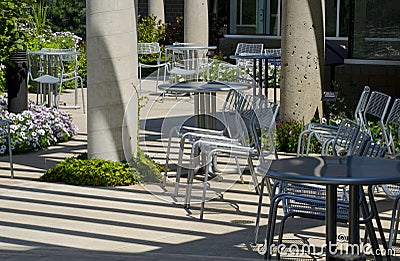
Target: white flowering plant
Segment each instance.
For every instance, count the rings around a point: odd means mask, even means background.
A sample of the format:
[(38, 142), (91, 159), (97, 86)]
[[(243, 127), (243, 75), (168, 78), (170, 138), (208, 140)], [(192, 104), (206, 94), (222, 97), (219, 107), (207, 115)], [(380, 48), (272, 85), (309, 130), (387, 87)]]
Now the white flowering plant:
[[(3, 103), (0, 106), (1, 110), (0, 119), (10, 121), (11, 146), (14, 153), (22, 153), (42, 149), (58, 143), (67, 141), (77, 134), (77, 127), (73, 124), (71, 116), (63, 110), (30, 104), (29, 105), (29, 109), (17, 114), (8, 112), (7, 109), (7, 105)], [(7, 153), (8, 149), (6, 130), (0, 130), (0, 155)]]

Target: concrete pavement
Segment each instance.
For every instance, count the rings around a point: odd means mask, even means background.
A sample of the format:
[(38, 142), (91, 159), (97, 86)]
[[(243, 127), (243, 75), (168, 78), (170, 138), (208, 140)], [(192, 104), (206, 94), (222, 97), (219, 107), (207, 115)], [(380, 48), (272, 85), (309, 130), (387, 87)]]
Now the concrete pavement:
[[(151, 186), (134, 186), (114, 188), (96, 188), (72, 186), (61, 184), (43, 183), (35, 181), (43, 172), (64, 158), (86, 151), (86, 115), (80, 110), (69, 110), (79, 128), (79, 134), (71, 141), (48, 148), (47, 150), (15, 156), (15, 179), (10, 179), (6, 157), (1, 157), (0, 188), (0, 260), (189, 260), (260, 260), (264, 258), (249, 244), (252, 240), (258, 197), (248, 183), (233, 183), (224, 188), (223, 200), (219, 199), (206, 203), (205, 221), (198, 220), (198, 205), (194, 204), (192, 213), (186, 212), (180, 204), (173, 204), (169, 198)], [(193, 112), (193, 98), (169, 96), (162, 102), (154, 91), (154, 82), (145, 80), (142, 92), (149, 99), (141, 114), (140, 144), (143, 150), (161, 164), (165, 162), (165, 133), (160, 132), (161, 126), (168, 130), (169, 123), (164, 123), (165, 117), (189, 119)], [(323, 221), (300, 219), (290, 219), (285, 227), (285, 244), (307, 242), (322, 246), (325, 234)], [(383, 226), (388, 233), (391, 204), (383, 194), (379, 193), (377, 197), (378, 205), (382, 211)], [(269, 202), (266, 196), (262, 224), (266, 224), (266, 213)], [(307, 256), (302, 259), (319, 259), (319, 256)], [(62, 96), (67, 100), (71, 98), (71, 94)], [(341, 227), (339, 231), (346, 233), (345, 227)]]

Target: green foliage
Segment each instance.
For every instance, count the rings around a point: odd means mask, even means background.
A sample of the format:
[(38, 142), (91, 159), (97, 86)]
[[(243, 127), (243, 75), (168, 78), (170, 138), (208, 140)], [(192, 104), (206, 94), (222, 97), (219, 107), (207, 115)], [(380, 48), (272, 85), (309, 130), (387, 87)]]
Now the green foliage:
[(87, 153), (82, 154), (75, 157), (68, 158), (57, 164), (54, 168), (50, 169), (43, 175), (39, 179), (38, 181), (63, 183), (72, 185), (91, 186), (109, 186), (111, 187), (133, 185), (139, 182), (159, 182), (162, 177), (160, 170), (162, 169), (158, 164), (153, 161), (140, 150), (138, 150), (137, 157), (130, 162), (129, 164), (125, 162), (117, 162), (100, 159), (87, 160)]
[(25, 34), (24, 30), (21, 30), (27, 22), (29, 15), (26, 11), (28, 6), (29, 6), (36, 2), (36, 0), (21, 0), (17, 1), (13, 0), (2, 0), (0, 3), (0, 11), (1, 9), (0, 18), (0, 63), (5, 64), (9, 55), (13, 53), (19, 49), (24, 49)]
[(138, 173), (133, 169), (131, 169), (127, 163), (116, 162), (100, 159), (94, 159), (90, 160), (86, 159), (79, 159), (74, 157), (72, 158), (68, 158), (57, 164), (54, 168), (50, 169), (43, 175), (39, 179), (39, 181), (50, 182), (59, 182), (72, 185), (91, 186), (118, 186), (136, 184), (138, 181)]
[(165, 35), (166, 27), (167, 29), (167, 24), (164, 23), (155, 16), (153, 15), (151, 16), (138, 16), (137, 32), (138, 38), (138, 42), (147, 43), (155, 42), (159, 42), (163, 40)]
[(48, 2), (49, 9), (48, 10), (48, 17), (51, 27), (53, 31), (68, 31), (73, 32), (84, 40), (86, 37), (86, 0), (77, 0), (73, 1), (69, 0), (41, 0), (47, 2)]
[(133, 159), (131, 166), (139, 173), (140, 177), (140, 181), (144, 183), (151, 183), (160, 181), (162, 178), (161, 172), (163, 168), (157, 163), (155, 162), (146, 155), (145, 154), (142, 150), (138, 149), (137, 154), (135, 159)]
[[(144, 17), (138, 16), (137, 33), (138, 38), (138, 42), (143, 43), (147, 43), (156, 42), (162, 44), (164, 40), (167, 24), (164, 23), (155, 16), (145, 16)], [(140, 63), (149, 64), (156, 64), (159, 57), (158, 53), (151, 55), (139, 55), (138, 59)], [(145, 77), (155, 70), (151, 68), (144, 68), (143, 71), (143, 76)], [(161, 54), (164, 55), (165, 51), (164, 46), (160, 44), (161, 50)]]
[(32, 31), (33, 30), (36, 34), (40, 34), (42, 33), (49, 28), (47, 17), (47, 12), (48, 8), (45, 3), (39, 2), (40, 3), (33, 4), (31, 8), (32, 10), (32, 14), (28, 19), (28, 24)]
[[(286, 122), (284, 123), (277, 124), (276, 141), (276, 146), (278, 151), (292, 153), (296, 153), (298, 144), (298, 138), (300, 134), (304, 128), (302, 124), (295, 122)], [(315, 153), (319, 153), (321, 150), (321, 145), (313, 138), (311, 142), (310, 152)]]
[(175, 43), (176, 42), (184, 42), (184, 30), (183, 25), (184, 27), (183, 18), (184, 17), (177, 17), (176, 20), (176, 24), (168, 24), (167, 28), (166, 28), (164, 40), (162, 43), (162, 44), (166, 45)]

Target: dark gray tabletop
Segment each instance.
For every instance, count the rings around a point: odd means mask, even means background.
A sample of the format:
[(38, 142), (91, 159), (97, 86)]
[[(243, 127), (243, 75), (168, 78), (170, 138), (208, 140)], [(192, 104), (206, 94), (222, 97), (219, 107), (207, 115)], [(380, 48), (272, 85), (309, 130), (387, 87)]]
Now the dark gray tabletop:
[(269, 169), (258, 168), (262, 171), (266, 173), (269, 177), (280, 180), (317, 184), (356, 185), (367, 185), (391, 183), (400, 183), (400, 160), (396, 160), (381, 158), (359, 157), (353, 157), (305, 157), (281, 159), (273, 161)]
[(279, 59), (282, 57), (278, 55), (264, 54), (250, 54), (248, 55), (244, 54), (242, 55), (233, 55), (229, 56), (229, 58), (234, 59)]
[(245, 83), (233, 82), (206, 82), (186, 81), (188, 82), (183, 82), (168, 84), (162, 84), (157, 87), (161, 90), (167, 91), (188, 92), (196, 92), (200, 93), (211, 92), (222, 92), (232, 90), (230, 89), (243, 90), (250, 89), (251, 85)]

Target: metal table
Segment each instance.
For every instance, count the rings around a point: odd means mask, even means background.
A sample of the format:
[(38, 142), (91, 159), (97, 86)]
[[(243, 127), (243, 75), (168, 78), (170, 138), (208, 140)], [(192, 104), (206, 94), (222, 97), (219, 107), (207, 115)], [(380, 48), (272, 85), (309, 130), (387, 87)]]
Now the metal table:
[[(60, 65), (62, 61), (62, 56), (65, 55), (78, 55), (81, 53), (80, 52), (67, 49), (65, 50), (58, 49), (56, 50), (48, 50), (32, 51), (28, 51), (27, 54), (30, 55), (37, 55), (43, 58), (44, 64), (44, 69), (47, 70), (43, 72), (45, 76), (46, 74), (58, 78), (58, 68)], [(48, 106), (52, 106), (53, 87), (49, 87), (48, 100)], [(80, 108), (80, 106), (76, 105), (74, 106), (60, 106), (58, 107), (71, 108)], [(53, 68), (51, 60), (56, 61), (56, 63), (57, 63), (55, 68)], [(75, 91), (75, 104), (77, 100), (77, 94)], [(57, 88), (55, 88), (56, 90), (54, 96), (58, 95)], [(52, 84), (50, 85), (56, 85), (56, 83)], [(59, 104), (55, 104), (56, 107)], [(41, 95), (45, 95), (45, 92), (44, 94)]]
[(165, 58), (166, 62), (170, 61), (172, 65), (171, 74), (191, 76), (192, 75), (196, 76), (193, 78), (185, 78), (185, 80), (197, 80), (200, 67), (208, 65), (208, 59), (207, 54), (208, 50), (214, 50), (218, 48), (215, 46), (208, 46), (197, 43), (179, 43), (171, 45), (166, 45), (165, 48), (166, 54)]
[[(277, 55), (263, 54), (252, 55), (248, 55), (242, 54), (244, 55), (232, 55), (228, 58), (235, 59), (253, 59), (253, 77), (255, 82), (258, 83), (258, 95), (262, 96), (263, 82), (265, 87), (265, 97), (269, 98), (268, 97), (268, 82), (270, 79), (268, 76), (268, 64), (269, 60), (280, 60), (281, 56)], [(277, 83), (276, 76), (276, 66), (275, 71), (273, 76), (274, 86), (274, 102), (275, 104), (277, 99), (276, 94)], [(262, 70), (263, 60), (264, 62), (265, 77), (263, 79)], [(257, 94), (256, 86), (254, 86), (253, 95), (256, 96)], [(257, 66), (258, 68), (258, 75), (257, 72)]]
[[(306, 157), (282, 159), (273, 161), (269, 169), (258, 168), (268, 177), (275, 179), (303, 183), (307, 183), (325, 185), (327, 194), (326, 199), (327, 212), (325, 220), (326, 226), (326, 244), (333, 246), (336, 244), (336, 236), (337, 185), (350, 185), (349, 218), (349, 244), (359, 244), (360, 240), (359, 229), (359, 207), (360, 188), (364, 185), (372, 185), (396, 183), (400, 183), (400, 161), (382, 158), (358, 157), (347, 156), (349, 157)], [(374, 230), (372, 226), (372, 222), (367, 222), (367, 230), (370, 235), (372, 247), (376, 249), (379, 247)], [(380, 226), (379, 216), (375, 216), (378, 226)], [(378, 255), (376, 259), (381, 261), (382, 257)], [(382, 238), (385, 247), (387, 247), (386, 241)], [(326, 258), (329, 259), (329, 251)], [(371, 204), (375, 204), (372, 200)], [(267, 239), (269, 243), (270, 238)]]
[(179, 92), (190, 93), (194, 93), (194, 113), (196, 117), (196, 127), (209, 128), (215, 128), (216, 124), (216, 92), (227, 92), (232, 89), (243, 90), (249, 89), (252, 87), (250, 85), (245, 83), (231, 82), (197, 82), (189, 81), (187, 82), (183, 82), (168, 84), (162, 84), (158, 86), (159, 89), (165, 91)]

